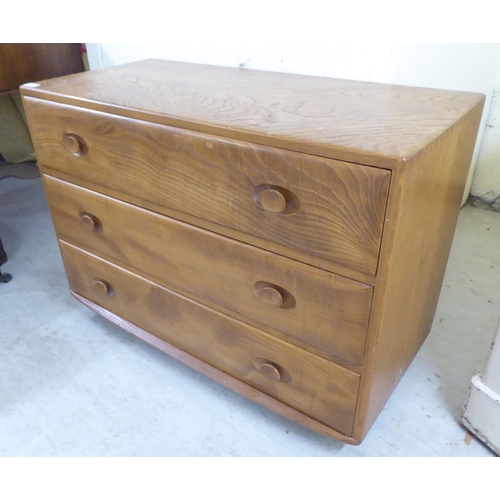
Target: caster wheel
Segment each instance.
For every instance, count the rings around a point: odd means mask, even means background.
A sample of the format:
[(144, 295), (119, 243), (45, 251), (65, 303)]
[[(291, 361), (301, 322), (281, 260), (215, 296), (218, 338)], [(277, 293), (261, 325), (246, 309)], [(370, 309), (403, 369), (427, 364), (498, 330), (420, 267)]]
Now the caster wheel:
[(7, 283), (11, 281), (12, 280), (12, 276), (11, 275), (7, 273), (2, 273), (4, 274), (0, 274), (0, 282), (5, 283)]

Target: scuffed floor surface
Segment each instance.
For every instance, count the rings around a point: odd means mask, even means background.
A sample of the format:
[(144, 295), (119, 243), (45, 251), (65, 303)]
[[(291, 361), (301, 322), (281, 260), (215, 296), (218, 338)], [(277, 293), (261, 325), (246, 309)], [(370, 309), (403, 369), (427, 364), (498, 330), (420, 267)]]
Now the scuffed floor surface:
[(10, 260), (1, 269), (14, 275), (10, 283), (0, 285), (0, 456), (409, 456), (495, 456), (492, 452), (474, 437), (468, 446), (465, 441), (466, 431), (458, 422), (468, 394), (471, 376), (484, 368), (500, 313), (500, 214), (468, 206), (462, 210), (432, 332), (362, 445), (355, 447), (339, 443), (294, 424), (208, 379), (133, 337), (90, 311), (70, 296), (41, 181), (8, 178), (0, 180), (0, 235)]

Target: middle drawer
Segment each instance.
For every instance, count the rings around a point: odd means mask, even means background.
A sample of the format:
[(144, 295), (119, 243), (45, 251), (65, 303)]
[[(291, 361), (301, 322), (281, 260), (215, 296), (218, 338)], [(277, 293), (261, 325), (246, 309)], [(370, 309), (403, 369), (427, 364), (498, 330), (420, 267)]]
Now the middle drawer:
[(55, 226), (58, 237), (95, 251), (130, 269), (146, 275), (152, 280), (186, 293), (215, 308), (219, 305), (243, 316), (261, 328), (269, 327), (295, 340), (295, 344), (352, 367), (362, 364), (373, 290), (370, 286), (186, 224), (49, 176), (44, 174), (44, 181)]

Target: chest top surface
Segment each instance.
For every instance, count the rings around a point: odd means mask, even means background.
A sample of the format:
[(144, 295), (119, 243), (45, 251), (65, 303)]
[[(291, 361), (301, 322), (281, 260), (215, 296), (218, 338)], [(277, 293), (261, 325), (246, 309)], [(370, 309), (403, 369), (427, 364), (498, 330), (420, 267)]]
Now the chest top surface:
[(420, 88), (244, 69), (149, 59), (144, 61), (47, 80), (36, 86), (23, 86), (23, 94), (104, 112), (130, 117), (301, 152), (388, 168), (396, 168), (424, 148), (485, 99), (478, 93)]

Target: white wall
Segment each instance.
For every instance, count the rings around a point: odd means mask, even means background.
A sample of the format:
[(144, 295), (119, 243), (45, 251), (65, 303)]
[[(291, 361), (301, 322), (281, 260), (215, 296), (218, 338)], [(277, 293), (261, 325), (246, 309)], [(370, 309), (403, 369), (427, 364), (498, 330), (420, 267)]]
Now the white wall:
[(484, 131), (484, 135), (478, 157), (476, 169), (471, 189), (471, 194), (475, 195), (492, 204), (500, 212), (500, 67), (499, 67), (493, 96)]
[[(170, 43), (87, 44), (90, 68), (96, 69), (148, 58), (155, 58), (275, 71), (407, 85), (479, 92), (484, 93), (487, 99), (466, 192), (469, 190), (480, 144), (483, 138), (484, 125), (488, 114), (496, 78), (500, 69), (500, 44), (405, 44), (383, 43), (339, 43), (329, 41), (328, 34), (323, 35), (311, 32), (308, 44), (291, 42), (279, 43), (279, 38), (274, 37), (275, 43), (264, 42), (257, 32), (252, 36), (245, 32), (240, 33), (236, 30), (232, 35), (230, 43), (220, 38), (206, 41), (195, 37), (183, 38), (183, 43), (176, 43), (175, 38), (165, 35)], [(478, 169), (479, 180), (474, 182), (475, 194), (485, 193), (494, 181), (500, 194), (500, 175), (493, 159), (499, 152), (500, 125), (495, 132), (487, 130), (488, 145), (484, 150), (483, 164)], [(495, 124), (500, 124), (500, 113)]]

